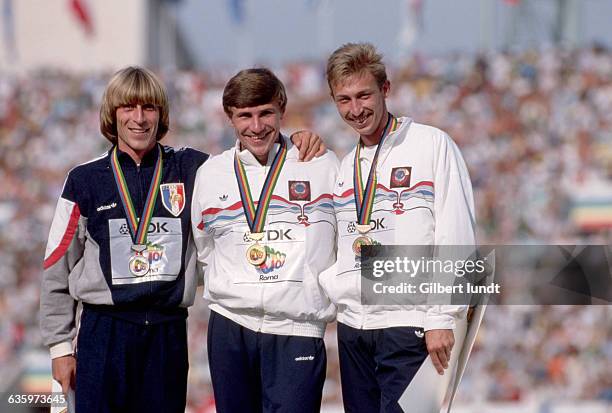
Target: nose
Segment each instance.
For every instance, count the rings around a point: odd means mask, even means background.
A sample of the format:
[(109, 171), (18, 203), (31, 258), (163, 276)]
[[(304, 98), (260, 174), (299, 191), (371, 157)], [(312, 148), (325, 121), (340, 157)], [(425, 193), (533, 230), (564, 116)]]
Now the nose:
[(351, 115), (356, 117), (360, 115), (362, 112), (362, 107), (358, 100), (356, 99), (352, 99), (349, 105), (349, 108)]
[(260, 133), (263, 129), (264, 125), (259, 116), (254, 116), (251, 118), (250, 127), (251, 131), (256, 134)]
[(136, 107), (133, 113), (134, 115), (134, 121), (140, 123), (141, 123), (145, 120), (144, 117), (144, 111), (141, 105), (136, 105)]

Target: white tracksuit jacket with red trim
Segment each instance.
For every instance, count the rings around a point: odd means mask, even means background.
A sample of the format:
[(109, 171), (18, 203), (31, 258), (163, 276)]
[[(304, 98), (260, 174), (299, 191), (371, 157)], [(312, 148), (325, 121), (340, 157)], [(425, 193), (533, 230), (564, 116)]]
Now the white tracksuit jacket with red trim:
[[(335, 261), (336, 245), (336, 221), (333, 209), (332, 192), (338, 169), (338, 159), (331, 151), (309, 162), (299, 162), (297, 149), (287, 139), (288, 155), (270, 201), (262, 243), (267, 248), (267, 258), (264, 264), (255, 266), (246, 261), (246, 251), (253, 243), (249, 238), (250, 231), (245, 217), (233, 164), (235, 147), (211, 158), (198, 170), (192, 206), (193, 231), (198, 253), (198, 265), (204, 265), (204, 297), (210, 304), (210, 309), (251, 330), (271, 334), (316, 337), (323, 337), (326, 323), (334, 319), (335, 309), (319, 285), (318, 275)], [(237, 152), (244, 165), (253, 199), (257, 203), (272, 160), (279, 146), (275, 144), (269, 155), (268, 163), (262, 166), (248, 150)]]
[[(370, 223), (373, 229), (367, 234), (382, 245), (475, 245), (475, 221), (472, 188), (466, 166), (457, 146), (446, 133), (433, 127), (413, 122), (408, 117), (398, 119), (401, 123), (397, 130), (386, 138), (380, 152), (376, 172), (378, 184)], [(361, 234), (355, 229), (356, 215), (353, 182), (353, 167), (355, 152), (354, 148), (341, 162), (340, 172), (334, 190), (334, 205), (338, 227), (338, 251), (336, 264), (320, 275), (321, 284), (333, 303), (337, 305), (337, 321), (357, 329), (374, 329), (403, 326), (422, 327), (426, 330), (437, 329), (451, 329), (455, 327), (455, 319), (464, 315), (468, 307), (445, 305), (426, 306), (372, 305), (365, 306), (361, 304), (361, 272), (352, 247), (354, 240)], [(361, 164), (365, 181), (369, 172), (376, 147), (362, 151)]]

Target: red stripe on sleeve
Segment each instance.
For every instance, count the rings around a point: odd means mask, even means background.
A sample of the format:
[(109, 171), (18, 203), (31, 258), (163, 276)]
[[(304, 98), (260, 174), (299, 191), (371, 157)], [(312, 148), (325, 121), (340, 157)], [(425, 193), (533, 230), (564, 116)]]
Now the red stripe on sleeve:
[(79, 208), (77, 204), (75, 204), (72, 211), (66, 230), (59, 245), (48, 258), (44, 260), (43, 266), (45, 270), (53, 265), (65, 254), (69, 247), (76, 230), (78, 222), (80, 216), (80, 212)]
[[(203, 217), (200, 222), (201, 223), (198, 223), (197, 227), (199, 230), (203, 230), (204, 228), (204, 222)], [(201, 215), (205, 215), (206, 210), (205, 212), (204, 210)]]

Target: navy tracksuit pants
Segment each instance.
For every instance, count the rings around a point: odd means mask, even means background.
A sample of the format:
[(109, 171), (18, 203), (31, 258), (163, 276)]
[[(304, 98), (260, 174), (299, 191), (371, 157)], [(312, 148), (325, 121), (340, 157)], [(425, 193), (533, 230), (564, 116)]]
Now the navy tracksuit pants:
[(319, 412), (326, 369), (326, 354), (323, 340), (319, 338), (280, 335), (259, 333), (246, 328), (213, 311), (210, 317), (208, 333), (208, 353), (217, 413), (250, 413), (273, 412), (310, 413)]
[(130, 322), (98, 312), (85, 309), (82, 315), (77, 347), (76, 400), (76, 413), (135, 413), (139, 412), (184, 413), (186, 401), (188, 362), (187, 349), (186, 321), (182, 319), (150, 325), (144, 325)]
[(428, 355), (422, 328), (408, 327), (396, 327), (368, 330), (356, 329), (338, 322), (338, 339), (341, 380), (344, 408), (347, 413), (359, 412), (379, 413), (404, 413), (397, 402)]

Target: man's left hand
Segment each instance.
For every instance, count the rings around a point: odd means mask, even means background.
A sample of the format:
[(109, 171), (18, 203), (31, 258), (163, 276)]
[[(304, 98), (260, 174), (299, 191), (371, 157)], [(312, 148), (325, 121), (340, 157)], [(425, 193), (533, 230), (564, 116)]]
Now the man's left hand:
[(300, 130), (292, 134), (290, 138), (292, 142), (299, 150), (299, 161), (310, 161), (315, 157), (323, 155), (327, 149), (320, 137), (312, 132), (304, 130)]
[(454, 345), (454, 335), (452, 330), (448, 329), (439, 329), (437, 330), (430, 330), (425, 332), (425, 338), (427, 349), (435, 368), (440, 375), (444, 375), (444, 370), (448, 368), (452, 349)]

